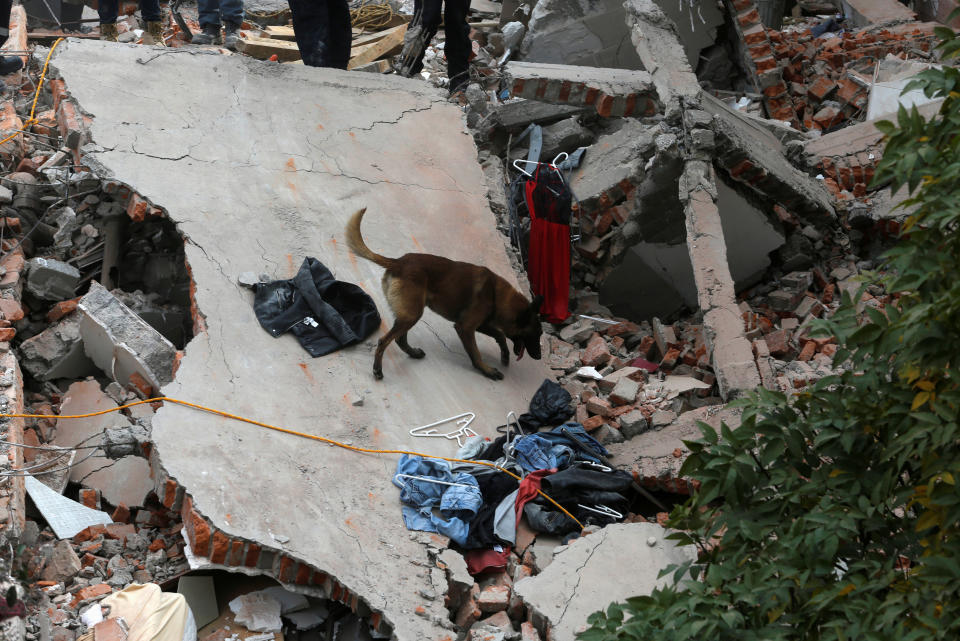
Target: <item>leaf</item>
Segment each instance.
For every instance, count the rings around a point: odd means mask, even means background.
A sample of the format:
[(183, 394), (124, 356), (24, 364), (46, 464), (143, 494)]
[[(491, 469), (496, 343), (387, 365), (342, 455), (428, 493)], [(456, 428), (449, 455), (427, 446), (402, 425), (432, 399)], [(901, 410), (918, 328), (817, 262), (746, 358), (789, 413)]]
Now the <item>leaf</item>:
[(911, 411), (916, 410), (924, 404), (930, 399), (930, 392), (918, 392), (915, 396), (912, 402), (911, 407)]

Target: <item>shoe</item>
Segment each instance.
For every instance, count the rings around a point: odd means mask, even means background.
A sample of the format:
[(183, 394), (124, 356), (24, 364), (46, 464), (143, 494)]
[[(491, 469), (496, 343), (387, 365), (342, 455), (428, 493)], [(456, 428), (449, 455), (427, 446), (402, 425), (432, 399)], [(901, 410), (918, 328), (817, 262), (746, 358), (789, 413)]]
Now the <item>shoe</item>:
[(146, 24), (146, 30), (143, 36), (143, 44), (148, 45), (166, 46), (164, 45), (162, 21), (148, 21)]
[(118, 42), (118, 29), (116, 23), (100, 23), (100, 40), (105, 41)]
[(235, 51), (239, 37), (239, 31), (240, 25), (238, 24), (228, 22), (224, 24), (224, 47), (232, 51)]
[(191, 41), (193, 44), (204, 45), (219, 45), (221, 41), (220, 27), (219, 24), (206, 24), (202, 26), (202, 33), (194, 34)]
[(0, 76), (4, 76), (18, 71), (22, 68), (22, 59), (18, 56), (0, 56)]

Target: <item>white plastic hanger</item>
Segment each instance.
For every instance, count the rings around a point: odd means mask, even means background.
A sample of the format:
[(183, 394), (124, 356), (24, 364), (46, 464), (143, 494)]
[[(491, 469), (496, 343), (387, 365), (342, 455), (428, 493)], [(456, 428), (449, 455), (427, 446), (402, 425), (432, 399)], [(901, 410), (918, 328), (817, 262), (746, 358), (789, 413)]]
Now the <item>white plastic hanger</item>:
[[(408, 431), (412, 436), (423, 437), (441, 437), (451, 440), (456, 439), (460, 447), (464, 446), (461, 439), (478, 436), (476, 432), (468, 427), (476, 417), (475, 413), (471, 412), (465, 412), (460, 414), (431, 423), (414, 428)], [(453, 431), (444, 433), (433, 428), (449, 422), (456, 421), (459, 428)]]

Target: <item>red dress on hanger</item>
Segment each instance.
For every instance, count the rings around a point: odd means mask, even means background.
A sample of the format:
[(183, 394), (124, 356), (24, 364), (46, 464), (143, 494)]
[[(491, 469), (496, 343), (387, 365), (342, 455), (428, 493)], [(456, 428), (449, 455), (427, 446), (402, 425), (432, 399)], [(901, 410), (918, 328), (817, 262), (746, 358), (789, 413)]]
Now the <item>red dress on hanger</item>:
[(558, 170), (552, 165), (539, 164), (532, 178), (525, 183), (525, 197), (531, 220), (528, 254), (528, 275), (534, 295), (543, 295), (544, 299), (540, 311), (550, 323), (559, 323), (568, 318), (570, 270), (570, 225), (572, 194)]

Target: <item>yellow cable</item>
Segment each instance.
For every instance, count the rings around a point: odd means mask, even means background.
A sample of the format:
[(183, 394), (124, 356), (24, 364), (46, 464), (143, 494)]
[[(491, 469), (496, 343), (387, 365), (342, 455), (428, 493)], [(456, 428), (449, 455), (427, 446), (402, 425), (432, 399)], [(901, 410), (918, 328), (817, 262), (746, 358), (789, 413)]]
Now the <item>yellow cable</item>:
[[(130, 403), (117, 407), (85, 414), (69, 415), (21, 414), (0, 414), (0, 418), (78, 419), (98, 416), (143, 404), (158, 402), (167, 402), (188, 407), (272, 430), (321, 442), (359, 453), (380, 454), (400, 454), (413, 455), (453, 462), (464, 463), (487, 466), (506, 474), (519, 481), (521, 477), (491, 462), (476, 460), (469, 460), (431, 455), (409, 450), (381, 449), (364, 448), (343, 443), (326, 437), (309, 434), (290, 429), (269, 424), (189, 402), (167, 397), (157, 397)], [(558, 503), (539, 489), (539, 494), (573, 520), (583, 530), (583, 524)]]
[(46, 58), (32, 104), (30, 114), (28, 119), (19, 130), (0, 141), (0, 145), (12, 139), (37, 122), (34, 115), (40, 92), (42, 88), (48, 68), (49, 62), (53, 52), (64, 38), (58, 38), (51, 47)]

